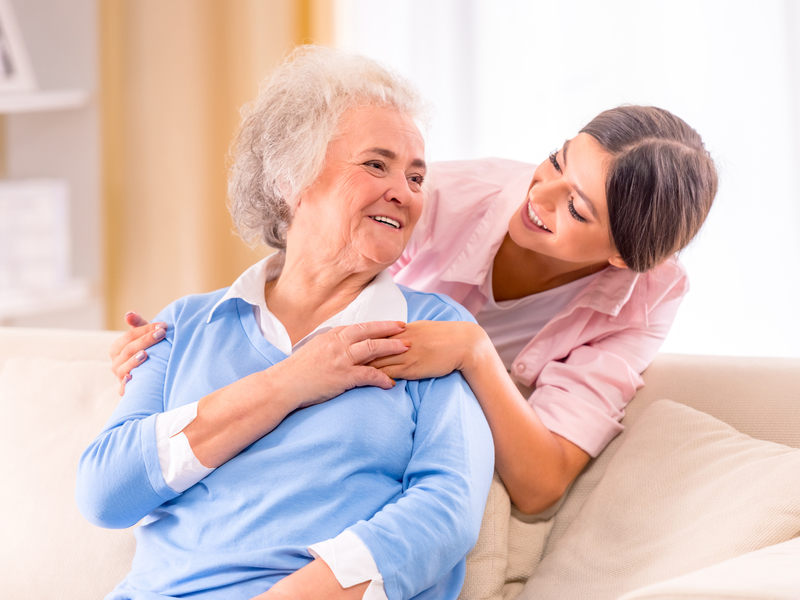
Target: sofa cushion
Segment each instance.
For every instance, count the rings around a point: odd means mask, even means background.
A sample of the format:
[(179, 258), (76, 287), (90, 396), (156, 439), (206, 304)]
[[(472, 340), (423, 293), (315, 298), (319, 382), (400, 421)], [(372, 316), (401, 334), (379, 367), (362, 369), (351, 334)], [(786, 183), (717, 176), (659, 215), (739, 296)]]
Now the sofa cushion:
[(609, 463), (639, 418), (653, 402), (667, 398), (706, 413), (732, 426), (739, 431), (755, 438), (800, 448), (800, 403), (797, 398), (800, 387), (800, 358), (734, 357), (659, 354), (643, 374), (645, 385), (626, 408), (622, 424), (626, 428), (597, 458), (592, 460), (576, 480), (557, 514), (543, 554), (549, 554), (580, 510), (586, 499), (599, 482)]
[(664, 400), (653, 403), (633, 426), (599, 482), (571, 524), (528, 582), (519, 598), (528, 599), (611, 600), (642, 586), (676, 577), (800, 535), (800, 450), (748, 437), (709, 415), (680, 404)]
[(541, 515), (529, 516), (523, 515), (513, 508), (507, 490), (496, 471), (490, 489), (477, 543), (467, 557), (465, 581), (458, 600), (502, 600), (515, 597), (521, 590), (524, 584), (534, 571), (540, 560), (546, 540), (552, 526), (553, 509)]
[(112, 531), (96, 528), (85, 521), (78, 511), (74, 500), (77, 464), (83, 450), (100, 430), (119, 401), (118, 385), (109, 368), (109, 360), (57, 360), (46, 358), (10, 357), (0, 373), (0, 476), (4, 491), (0, 498), (0, 514), (2, 537), (0, 548), (0, 587), (3, 597), (24, 600), (57, 597), (69, 600), (102, 599), (130, 570), (135, 544), (131, 530)]
[(768, 547), (683, 576), (644, 587), (624, 595), (620, 600), (797, 600), (800, 596), (800, 537), (789, 541)]

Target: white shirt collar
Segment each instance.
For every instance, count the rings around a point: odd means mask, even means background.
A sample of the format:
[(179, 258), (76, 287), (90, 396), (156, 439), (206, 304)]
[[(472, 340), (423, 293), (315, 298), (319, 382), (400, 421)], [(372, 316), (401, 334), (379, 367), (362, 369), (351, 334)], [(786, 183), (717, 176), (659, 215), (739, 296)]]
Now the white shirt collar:
[(253, 306), (254, 314), (265, 339), (285, 354), (289, 355), (314, 337), (335, 327), (371, 321), (393, 320), (407, 322), (407, 304), (404, 296), (387, 271), (383, 271), (376, 276), (350, 305), (326, 321), (292, 347), (289, 336), (281, 322), (270, 312), (265, 302), (264, 293), (265, 283), (278, 277), (283, 269), (285, 256), (283, 252), (276, 252), (250, 267), (238, 277), (225, 294), (210, 311), (207, 322), (210, 322), (217, 307), (228, 300), (239, 298)]

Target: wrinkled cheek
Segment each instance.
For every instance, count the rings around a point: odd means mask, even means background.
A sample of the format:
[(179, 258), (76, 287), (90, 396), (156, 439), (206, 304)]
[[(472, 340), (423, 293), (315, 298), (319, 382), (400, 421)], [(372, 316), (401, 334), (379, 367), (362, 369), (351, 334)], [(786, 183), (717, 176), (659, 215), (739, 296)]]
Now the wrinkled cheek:
[(423, 211), (423, 206), (422, 199), (414, 204), (409, 212), (410, 222), (405, 226), (409, 229), (408, 236), (409, 236), (418, 223)]

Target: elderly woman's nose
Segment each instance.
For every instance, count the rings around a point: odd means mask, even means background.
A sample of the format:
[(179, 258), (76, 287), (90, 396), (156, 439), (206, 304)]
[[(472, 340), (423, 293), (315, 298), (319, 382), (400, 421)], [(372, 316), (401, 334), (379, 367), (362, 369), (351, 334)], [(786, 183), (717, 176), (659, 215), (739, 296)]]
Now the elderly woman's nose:
[(405, 205), (410, 204), (413, 200), (413, 193), (410, 187), (409, 183), (404, 174), (396, 175), (391, 178), (391, 184), (384, 194), (384, 198), (388, 201), (394, 201), (401, 205)]

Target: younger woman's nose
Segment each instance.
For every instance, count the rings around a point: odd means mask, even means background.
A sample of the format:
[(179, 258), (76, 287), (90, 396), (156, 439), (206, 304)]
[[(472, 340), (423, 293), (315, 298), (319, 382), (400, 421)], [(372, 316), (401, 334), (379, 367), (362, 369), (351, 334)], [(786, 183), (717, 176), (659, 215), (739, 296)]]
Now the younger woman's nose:
[(549, 211), (555, 210), (557, 195), (552, 187), (542, 187), (534, 197), (534, 202), (543, 209)]

